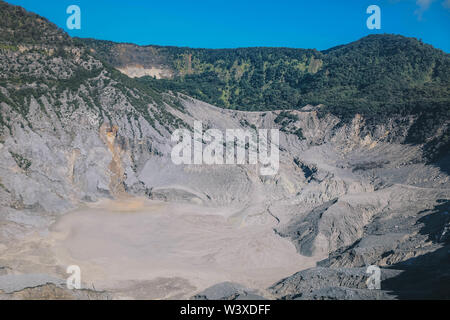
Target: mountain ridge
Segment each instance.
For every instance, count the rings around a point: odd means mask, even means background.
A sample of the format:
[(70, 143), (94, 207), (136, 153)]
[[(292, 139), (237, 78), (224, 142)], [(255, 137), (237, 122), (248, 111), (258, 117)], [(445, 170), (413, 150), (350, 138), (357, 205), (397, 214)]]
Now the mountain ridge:
[[(154, 46), (142, 47), (136, 45), (116, 44), (110, 41), (103, 47), (104, 41), (77, 39), (94, 50), (98, 56), (123, 72), (127, 72), (123, 67), (134, 66), (130, 71), (139, 74), (138, 69), (147, 70), (154, 75), (159, 70), (166, 70), (158, 76), (139, 76), (136, 81), (162, 92), (169, 90), (186, 94), (220, 107), (248, 111), (287, 110), (301, 109), (305, 105), (323, 105), (319, 112), (323, 114), (331, 113), (348, 122), (357, 114), (363, 115), (372, 126), (386, 121), (394, 115), (416, 117), (415, 125), (411, 127), (405, 142), (414, 144), (429, 143), (425, 149), (425, 156), (434, 162), (442, 158), (449, 148), (450, 90), (450, 76), (446, 71), (450, 69), (450, 55), (419, 40), (398, 35), (383, 34), (367, 36), (351, 43), (321, 51), (309, 49), (274, 48), (198, 49)], [(192, 61), (189, 73), (187, 63), (189, 54)], [(443, 126), (448, 129), (440, 130)]]

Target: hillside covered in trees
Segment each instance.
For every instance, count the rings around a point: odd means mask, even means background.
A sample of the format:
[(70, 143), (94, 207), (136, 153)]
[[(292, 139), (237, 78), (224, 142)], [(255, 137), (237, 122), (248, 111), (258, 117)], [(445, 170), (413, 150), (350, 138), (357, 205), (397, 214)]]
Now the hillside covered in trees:
[[(148, 46), (142, 47), (95, 40), (81, 40), (94, 49), (104, 60), (117, 67), (131, 60), (136, 63), (157, 61), (174, 72), (175, 76), (170, 79), (154, 79), (143, 77), (142, 80), (161, 90), (169, 89), (183, 92), (219, 106), (241, 110), (267, 110), (293, 108), (300, 108), (307, 104), (323, 104), (341, 115), (357, 112), (372, 114), (386, 111), (404, 112), (406, 107), (408, 112), (424, 103), (439, 103), (448, 102), (449, 92), (449, 84), (450, 56), (414, 38), (409, 38), (397, 35), (370, 35), (355, 42), (320, 52), (316, 50), (284, 48), (194, 49), (187, 48)], [(116, 46), (121, 46), (119, 53)]]
[[(1, 33), (0, 37), (2, 50), (19, 50), (20, 46), (35, 46), (34, 50), (42, 50), (38, 47), (51, 46), (56, 56), (64, 57), (71, 54), (65, 47), (81, 47), (84, 55), (91, 54), (110, 65), (109, 70), (124, 83), (147, 92), (152, 96), (168, 91), (181, 92), (220, 107), (247, 111), (300, 109), (306, 105), (322, 105), (320, 113), (332, 112), (346, 122), (357, 114), (363, 115), (368, 125), (383, 122), (394, 115), (411, 116), (415, 119), (406, 139), (407, 143), (427, 143), (426, 151), (434, 160), (450, 149), (450, 55), (419, 40), (398, 35), (371, 35), (354, 42), (323, 51), (311, 49), (277, 48), (197, 49), (179, 47), (141, 46), (91, 39), (73, 39), (56, 26), (45, 19), (22, 9), (0, 2)], [(112, 67), (119, 68), (130, 64), (167, 69), (170, 77), (159, 79), (149, 76), (132, 79), (115, 71)], [(80, 82), (95, 71), (81, 70), (67, 79), (53, 79), (49, 85), (78, 87)], [(25, 80), (18, 75), (13, 79), (20, 83), (33, 81), (29, 72)], [(18, 109), (23, 96), (17, 99)]]
[(407, 142), (420, 143), (430, 140), (443, 125), (447, 128), (439, 139), (429, 144), (429, 152), (437, 155), (448, 149), (450, 133), (447, 124), (450, 118), (450, 55), (419, 40), (398, 35), (370, 35), (352, 43), (321, 51), (305, 49), (278, 48), (199, 49), (152, 46), (140, 46), (87, 39), (79, 40), (93, 49), (98, 56), (117, 68), (131, 62), (148, 66), (155, 63), (171, 70), (174, 76), (168, 79), (156, 79), (149, 76), (138, 78), (140, 83), (160, 91), (170, 90), (184, 93), (215, 105), (226, 108), (249, 111), (287, 109), (299, 109), (308, 104), (323, 105), (321, 112), (331, 112), (346, 121), (358, 113), (363, 115), (369, 123), (381, 123), (393, 115), (415, 116), (416, 121), (408, 133)]

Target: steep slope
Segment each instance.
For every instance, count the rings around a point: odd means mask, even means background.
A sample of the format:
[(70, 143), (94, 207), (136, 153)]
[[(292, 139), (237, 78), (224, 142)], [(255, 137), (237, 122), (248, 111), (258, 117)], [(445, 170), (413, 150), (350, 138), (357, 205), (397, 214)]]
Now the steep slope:
[[(148, 88), (143, 89), (129, 78), (123, 76), (116, 70), (107, 68), (103, 63), (90, 55), (88, 50), (76, 43), (54, 25), (37, 16), (2, 2), (1, 40), (0, 57), (0, 98), (1, 104), (0, 131), (2, 173), (1, 204), (21, 208), (39, 208), (49, 211), (56, 211), (73, 206), (79, 199), (90, 198), (95, 199), (97, 195), (114, 194), (120, 190), (126, 173), (130, 180), (138, 164), (134, 158), (136, 153), (151, 155), (168, 149), (166, 141), (174, 127), (189, 127), (179, 118), (166, 110), (177, 108), (177, 98), (159, 94)], [(38, 28), (41, 32), (30, 31)]]

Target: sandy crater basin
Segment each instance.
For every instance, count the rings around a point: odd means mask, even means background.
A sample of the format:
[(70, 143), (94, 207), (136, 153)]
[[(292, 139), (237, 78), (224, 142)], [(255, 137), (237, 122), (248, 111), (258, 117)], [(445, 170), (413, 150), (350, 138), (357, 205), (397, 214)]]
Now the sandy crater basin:
[[(127, 199), (123, 200), (105, 200), (65, 215), (53, 225), (49, 236), (52, 250), (58, 264), (62, 266), (77, 265), (81, 268), (82, 283), (88, 287), (122, 293), (126, 291), (126, 297), (136, 297), (137, 293), (131, 289), (138, 286), (141, 293), (145, 289), (149, 298), (188, 297), (198, 291), (220, 282), (227, 281), (237, 282), (252, 288), (262, 290), (282, 278), (300, 270), (315, 265), (317, 258), (300, 256), (291, 242), (276, 235), (273, 231), (274, 220), (264, 218), (258, 223), (246, 223), (241, 219), (235, 219), (234, 210), (227, 208), (213, 208), (196, 205), (168, 203), (143, 199)], [(177, 285), (172, 285), (175, 278)], [(166, 285), (165, 291), (160, 289)]]

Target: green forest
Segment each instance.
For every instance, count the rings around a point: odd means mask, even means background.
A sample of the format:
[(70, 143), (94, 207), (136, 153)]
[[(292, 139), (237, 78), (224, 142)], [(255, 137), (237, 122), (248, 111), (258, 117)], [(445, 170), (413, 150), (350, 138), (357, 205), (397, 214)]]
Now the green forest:
[[(450, 118), (450, 55), (418, 40), (397, 35), (370, 35), (358, 41), (324, 51), (281, 48), (251, 48), (216, 50), (175, 48), (173, 53), (170, 47), (164, 48), (166, 55), (173, 58), (167, 60), (174, 68), (181, 50), (192, 55), (191, 73), (180, 73), (172, 79), (155, 79), (151, 77), (144, 77), (139, 80), (160, 91), (170, 90), (182, 92), (215, 105), (227, 108), (252, 111), (257, 110), (299, 109), (308, 104), (316, 105), (323, 104), (322, 112), (330, 112), (345, 120), (351, 118), (357, 113), (362, 114), (371, 121), (378, 122), (395, 114), (420, 116), (408, 138), (411, 143), (422, 141), (439, 126)], [(186, 66), (180, 66), (177, 71), (186, 70)]]
[[(416, 121), (408, 133), (406, 143), (422, 143), (430, 139), (442, 125), (450, 120), (450, 55), (423, 42), (419, 39), (389, 34), (368, 35), (357, 41), (323, 51), (305, 49), (261, 47), (229, 49), (198, 49), (175, 47), (147, 46), (142, 47), (131, 45), (117, 49), (120, 44), (90, 39), (77, 39), (95, 51), (97, 56), (114, 66), (121, 66), (132, 61), (163, 65), (172, 70), (174, 75), (171, 79), (158, 79), (148, 76), (136, 79), (142, 86), (161, 92), (170, 91), (181, 92), (220, 107), (248, 111), (300, 109), (306, 105), (322, 105), (319, 115), (331, 113), (346, 121), (351, 120), (357, 112), (365, 117), (367, 125), (381, 123), (395, 115), (414, 116)], [(429, 153), (437, 155), (450, 148), (449, 140), (450, 134), (447, 129), (438, 141), (428, 143)]]
[[(351, 43), (326, 50), (263, 47), (228, 49), (197, 49), (178, 47), (124, 45), (102, 40), (71, 38), (59, 28), (45, 19), (20, 8), (8, 5), (0, 1), (0, 18), (2, 30), (0, 34), (0, 50), (18, 50), (20, 45), (50, 46), (56, 48), (56, 55), (66, 56), (65, 46), (85, 48), (85, 54), (92, 54), (104, 61), (111, 73), (123, 83), (144, 90), (153, 98), (169, 90), (183, 93), (220, 107), (238, 110), (254, 111), (300, 109), (306, 105), (321, 105), (319, 116), (330, 112), (345, 121), (351, 120), (357, 112), (365, 117), (367, 126), (385, 121), (395, 115), (412, 116), (416, 119), (407, 136), (406, 143), (427, 143), (428, 152), (433, 155), (450, 150), (450, 126), (442, 126), (450, 120), (450, 55), (423, 42), (419, 39), (387, 34), (370, 35)], [(149, 76), (133, 79), (115, 72), (114, 68), (131, 62), (162, 66), (171, 70), (172, 76), (165, 79), (157, 79)], [(77, 73), (72, 78), (55, 82), (58, 87), (77, 88), (86, 75)], [(446, 128), (435, 142), (429, 140), (436, 134), (438, 128)], [(18, 81), (32, 81), (32, 79), (18, 79)]]

